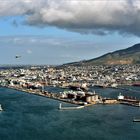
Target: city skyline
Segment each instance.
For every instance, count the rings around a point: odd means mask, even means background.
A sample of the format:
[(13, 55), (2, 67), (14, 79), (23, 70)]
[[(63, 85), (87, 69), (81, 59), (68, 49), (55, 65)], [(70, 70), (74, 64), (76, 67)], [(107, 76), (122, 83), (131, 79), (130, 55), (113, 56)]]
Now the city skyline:
[[(49, 1), (41, 0), (38, 2), (35, 0), (16, 0), (13, 2), (9, 1), (1, 2), (0, 5), (0, 25), (1, 29), (0, 36), (0, 45), (1, 51), (0, 60), (0, 64), (61, 64), (69, 62), (78, 61), (87, 59), (91, 59), (102, 55), (106, 53), (125, 48), (129, 47), (139, 42), (139, 26), (140, 20), (139, 16), (140, 2), (136, 0), (107, 1), (107, 0), (102, 1), (96, 0), (79, 1), (77, 0), (61, 0), (59, 4), (56, 0)], [(22, 57), (19, 59), (15, 59), (16, 54)]]

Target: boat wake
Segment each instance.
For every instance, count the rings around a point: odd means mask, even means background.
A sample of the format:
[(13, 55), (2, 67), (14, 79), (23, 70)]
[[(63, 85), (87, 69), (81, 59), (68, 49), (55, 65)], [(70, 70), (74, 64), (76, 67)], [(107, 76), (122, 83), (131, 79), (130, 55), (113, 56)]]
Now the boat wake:
[(59, 110), (69, 110), (80, 109), (84, 108), (84, 106), (80, 106), (72, 107), (62, 107), (62, 103), (60, 103), (59, 106)]

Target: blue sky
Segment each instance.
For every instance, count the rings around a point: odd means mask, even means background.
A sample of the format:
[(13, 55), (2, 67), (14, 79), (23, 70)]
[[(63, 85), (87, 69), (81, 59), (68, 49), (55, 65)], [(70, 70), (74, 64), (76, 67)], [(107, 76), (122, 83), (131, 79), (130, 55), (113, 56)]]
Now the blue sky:
[[(59, 16), (63, 15), (62, 11), (57, 19), (52, 18), (48, 21), (41, 19), (34, 19), (30, 16), (27, 22), (27, 15), (21, 14), (12, 14), (2, 15), (0, 10), (0, 64), (61, 64), (65, 63), (70, 62), (94, 58), (106, 53), (125, 48), (129, 47), (139, 42), (139, 36), (137, 33), (136, 29), (132, 30), (128, 29), (124, 30), (125, 29), (120, 29), (120, 25), (115, 27), (114, 26), (110, 28), (105, 29), (100, 25), (99, 28), (96, 23), (96, 29), (94, 22), (90, 23), (86, 23), (87, 27), (83, 23), (81, 26), (81, 22), (84, 22), (85, 15), (78, 20), (82, 20), (79, 25), (78, 21), (69, 22), (66, 14), (63, 18)], [(15, 55), (21, 55), (21, 59), (15, 59)], [(68, 20), (64, 21), (64, 17)], [(94, 24), (94, 26), (90, 25)], [(1, 3), (0, 6), (1, 9)], [(103, 29), (105, 30), (99, 30)]]

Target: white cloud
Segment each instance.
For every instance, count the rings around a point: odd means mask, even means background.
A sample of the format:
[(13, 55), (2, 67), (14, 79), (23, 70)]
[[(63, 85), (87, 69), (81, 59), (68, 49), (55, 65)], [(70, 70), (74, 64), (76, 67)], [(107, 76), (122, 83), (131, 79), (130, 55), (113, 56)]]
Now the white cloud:
[(24, 15), (26, 24), (37, 26), (47, 26), (49, 25), (58, 27), (77, 32), (84, 33), (90, 33), (102, 35), (108, 34), (115, 31), (125, 34), (131, 34), (135, 35), (140, 36), (140, 27), (139, 29), (140, 21), (140, 1), (138, 0), (13, 0), (6, 0), (0, 2), (0, 16), (7, 16)]

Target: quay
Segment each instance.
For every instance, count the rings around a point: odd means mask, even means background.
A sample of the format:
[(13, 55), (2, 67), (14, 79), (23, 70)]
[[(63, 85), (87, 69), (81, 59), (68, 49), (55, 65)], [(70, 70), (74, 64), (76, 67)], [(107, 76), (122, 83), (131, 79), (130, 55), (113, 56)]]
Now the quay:
[(129, 105), (129, 106), (140, 107), (140, 103), (131, 102), (127, 101), (121, 101), (120, 104)]
[(68, 103), (78, 105), (85, 105), (83, 103), (76, 101), (75, 101), (68, 99), (63, 99), (57, 96), (53, 96), (55, 95), (55, 93), (45, 92), (41, 92), (40, 90), (36, 90), (24, 89), (19, 87), (5, 86), (1, 86), (3, 87), (16, 90), (19, 91), (25, 92), (31, 94), (44, 97), (56, 100)]
[(118, 97), (118, 100), (120, 104), (123, 104), (132, 106), (136, 107), (140, 107), (140, 100), (128, 98), (124, 97), (126, 96), (121, 95), (121, 92)]
[[(66, 98), (62, 98), (60, 94), (44, 91), (37, 89), (31, 90), (33, 89), (26, 89), (21, 87), (15, 86), (1, 86), (3, 87), (12, 89), (24, 92), (35, 95), (44, 97), (56, 100), (63, 102), (69, 103), (72, 104), (78, 105), (80, 106), (76, 108), (74, 107), (68, 109), (78, 109), (89, 106), (97, 104), (122, 104), (138, 107), (140, 107), (140, 100), (128, 99), (127, 99), (122, 95), (120, 94), (118, 97), (118, 99), (102, 98), (100, 100), (98, 99), (99, 97), (97, 94), (93, 93), (94, 94), (89, 93), (88, 92), (86, 96), (81, 95), (77, 95), (77, 98), (82, 99), (83, 99), (83, 101), (77, 100), (72, 100), (74, 99), (70, 98), (74, 96), (75, 99), (75, 95), (73, 93), (67, 94), (70, 96)], [(64, 107), (63, 109), (65, 109)]]

